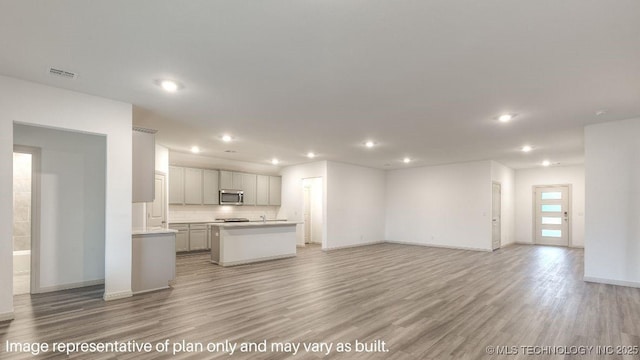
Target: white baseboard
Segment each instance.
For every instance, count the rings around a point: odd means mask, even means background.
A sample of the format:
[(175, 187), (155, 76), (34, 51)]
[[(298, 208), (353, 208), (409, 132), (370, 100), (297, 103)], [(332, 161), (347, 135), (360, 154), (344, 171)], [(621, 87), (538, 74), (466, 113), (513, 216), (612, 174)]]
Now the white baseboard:
[(335, 250), (351, 248), (364, 246), (382, 244), (386, 242), (384, 241), (377, 241), (375, 242), (361, 243), (335, 247), (325, 248), (321, 249), (324, 251), (331, 251)]
[(8, 312), (6, 313), (0, 313), (0, 322), (2, 322), (9, 321), (14, 319), (14, 312)]
[(491, 252), (494, 250), (489, 249), (469, 247), (452, 246), (435, 244), (419, 243), (387, 240), (385, 243), (405, 245), (419, 246), (440, 248), (457, 250), (478, 251), (487, 252)]
[(96, 279), (98, 280), (93, 280), (74, 283), (64, 284), (45, 287), (41, 287), (33, 292), (35, 294), (52, 292), (77, 288), (91, 286), (100, 285), (104, 285), (104, 279)]
[(108, 293), (105, 292), (103, 296), (103, 300), (106, 301), (110, 301), (122, 299), (130, 297), (134, 296), (133, 295), (132, 291), (124, 291), (120, 292)]
[(586, 282), (599, 283), (611, 285), (622, 286), (627, 287), (640, 288), (640, 282), (621, 281), (621, 280), (608, 279), (586, 276), (582, 279)]
[(151, 289), (150, 289), (139, 291), (132, 292), (133, 296), (137, 295), (152, 292), (169, 289), (171, 288), (168, 284), (167, 286)]

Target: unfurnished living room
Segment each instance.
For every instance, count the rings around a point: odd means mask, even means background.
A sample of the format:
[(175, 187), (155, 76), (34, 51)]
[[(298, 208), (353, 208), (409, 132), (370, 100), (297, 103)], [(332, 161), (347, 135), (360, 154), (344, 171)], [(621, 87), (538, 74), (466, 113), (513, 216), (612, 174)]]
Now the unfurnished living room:
[(639, 0), (602, 1), (411, 0), (333, 1), (0, 0), (0, 359), (513, 359), (640, 359), (640, 37)]

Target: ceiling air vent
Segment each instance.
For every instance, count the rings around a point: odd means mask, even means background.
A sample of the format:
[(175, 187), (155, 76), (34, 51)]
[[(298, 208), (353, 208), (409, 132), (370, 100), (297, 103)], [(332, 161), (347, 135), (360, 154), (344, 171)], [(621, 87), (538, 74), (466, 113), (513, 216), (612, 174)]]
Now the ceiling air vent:
[(49, 74), (69, 79), (75, 79), (79, 76), (75, 73), (71, 72), (52, 67), (50, 67), (49, 70)]

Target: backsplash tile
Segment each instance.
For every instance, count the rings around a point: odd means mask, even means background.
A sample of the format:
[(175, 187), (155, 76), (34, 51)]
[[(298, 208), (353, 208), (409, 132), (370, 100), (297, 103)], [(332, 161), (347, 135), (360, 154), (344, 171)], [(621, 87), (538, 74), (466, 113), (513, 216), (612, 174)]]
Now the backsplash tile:
[(275, 219), (279, 208), (278, 206), (245, 206), (213, 205), (209, 206), (193, 205), (170, 205), (168, 213), (169, 223), (178, 223), (181, 221), (198, 221), (207, 222), (215, 220), (217, 218), (227, 218), (234, 217), (247, 218), (251, 220), (260, 220), (260, 216), (265, 215), (267, 219)]

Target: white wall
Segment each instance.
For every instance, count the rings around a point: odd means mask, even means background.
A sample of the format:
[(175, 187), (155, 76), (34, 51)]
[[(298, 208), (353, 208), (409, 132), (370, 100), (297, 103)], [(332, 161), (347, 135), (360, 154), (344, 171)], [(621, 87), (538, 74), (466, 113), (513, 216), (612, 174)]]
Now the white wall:
[[(132, 140), (132, 106), (128, 104), (42, 85), (7, 77), (0, 76), (0, 198), (8, 201), (0, 201), (0, 289), (12, 289), (11, 229), (12, 209), (11, 203), (12, 171), (13, 123), (16, 122), (104, 135), (107, 135), (107, 162), (105, 229), (105, 299), (131, 295), (131, 254)], [(1, 291), (0, 296), (0, 318), (11, 314), (13, 299), (10, 291)]]
[(585, 170), (583, 165), (577, 165), (575, 166), (560, 166), (544, 167), (528, 169), (520, 169), (515, 171), (516, 187), (516, 243), (534, 243), (533, 234), (533, 186), (538, 185), (559, 185), (572, 184), (571, 205), (572, 214), (571, 219), (571, 246), (576, 247), (584, 247), (585, 209)]
[(323, 248), (331, 249), (375, 243), (383, 242), (385, 238), (385, 172), (381, 170), (335, 162), (327, 162), (326, 191), (326, 214), (325, 228), (326, 240), (323, 244)]
[(40, 223), (40, 253), (39, 264), (40, 289), (44, 291), (75, 287), (104, 279), (105, 241), (105, 223), (106, 137), (16, 124), (14, 128), (14, 144), (41, 148), (40, 205), (41, 216)]
[(491, 250), (491, 161), (480, 161), (467, 163), (387, 171), (386, 194), (386, 241), (393, 242), (481, 250)]
[(640, 168), (639, 164), (640, 154), (640, 118), (628, 120), (585, 126), (585, 144), (586, 212), (585, 241), (585, 280), (640, 287)]
[(504, 246), (515, 242), (515, 174), (514, 170), (495, 161), (491, 161), (491, 178), (492, 182), (496, 182), (501, 184), (501, 245)]
[[(320, 161), (318, 162), (291, 166), (283, 168), (280, 173), (282, 177), (282, 195), (281, 206), (276, 217), (296, 221), (303, 221), (303, 210), (304, 205), (303, 180), (309, 178), (323, 178), (322, 221), (322, 240), (323, 248), (326, 248), (327, 240), (327, 176), (327, 161)], [(297, 245), (304, 245), (304, 231), (303, 226), (297, 226)]]

